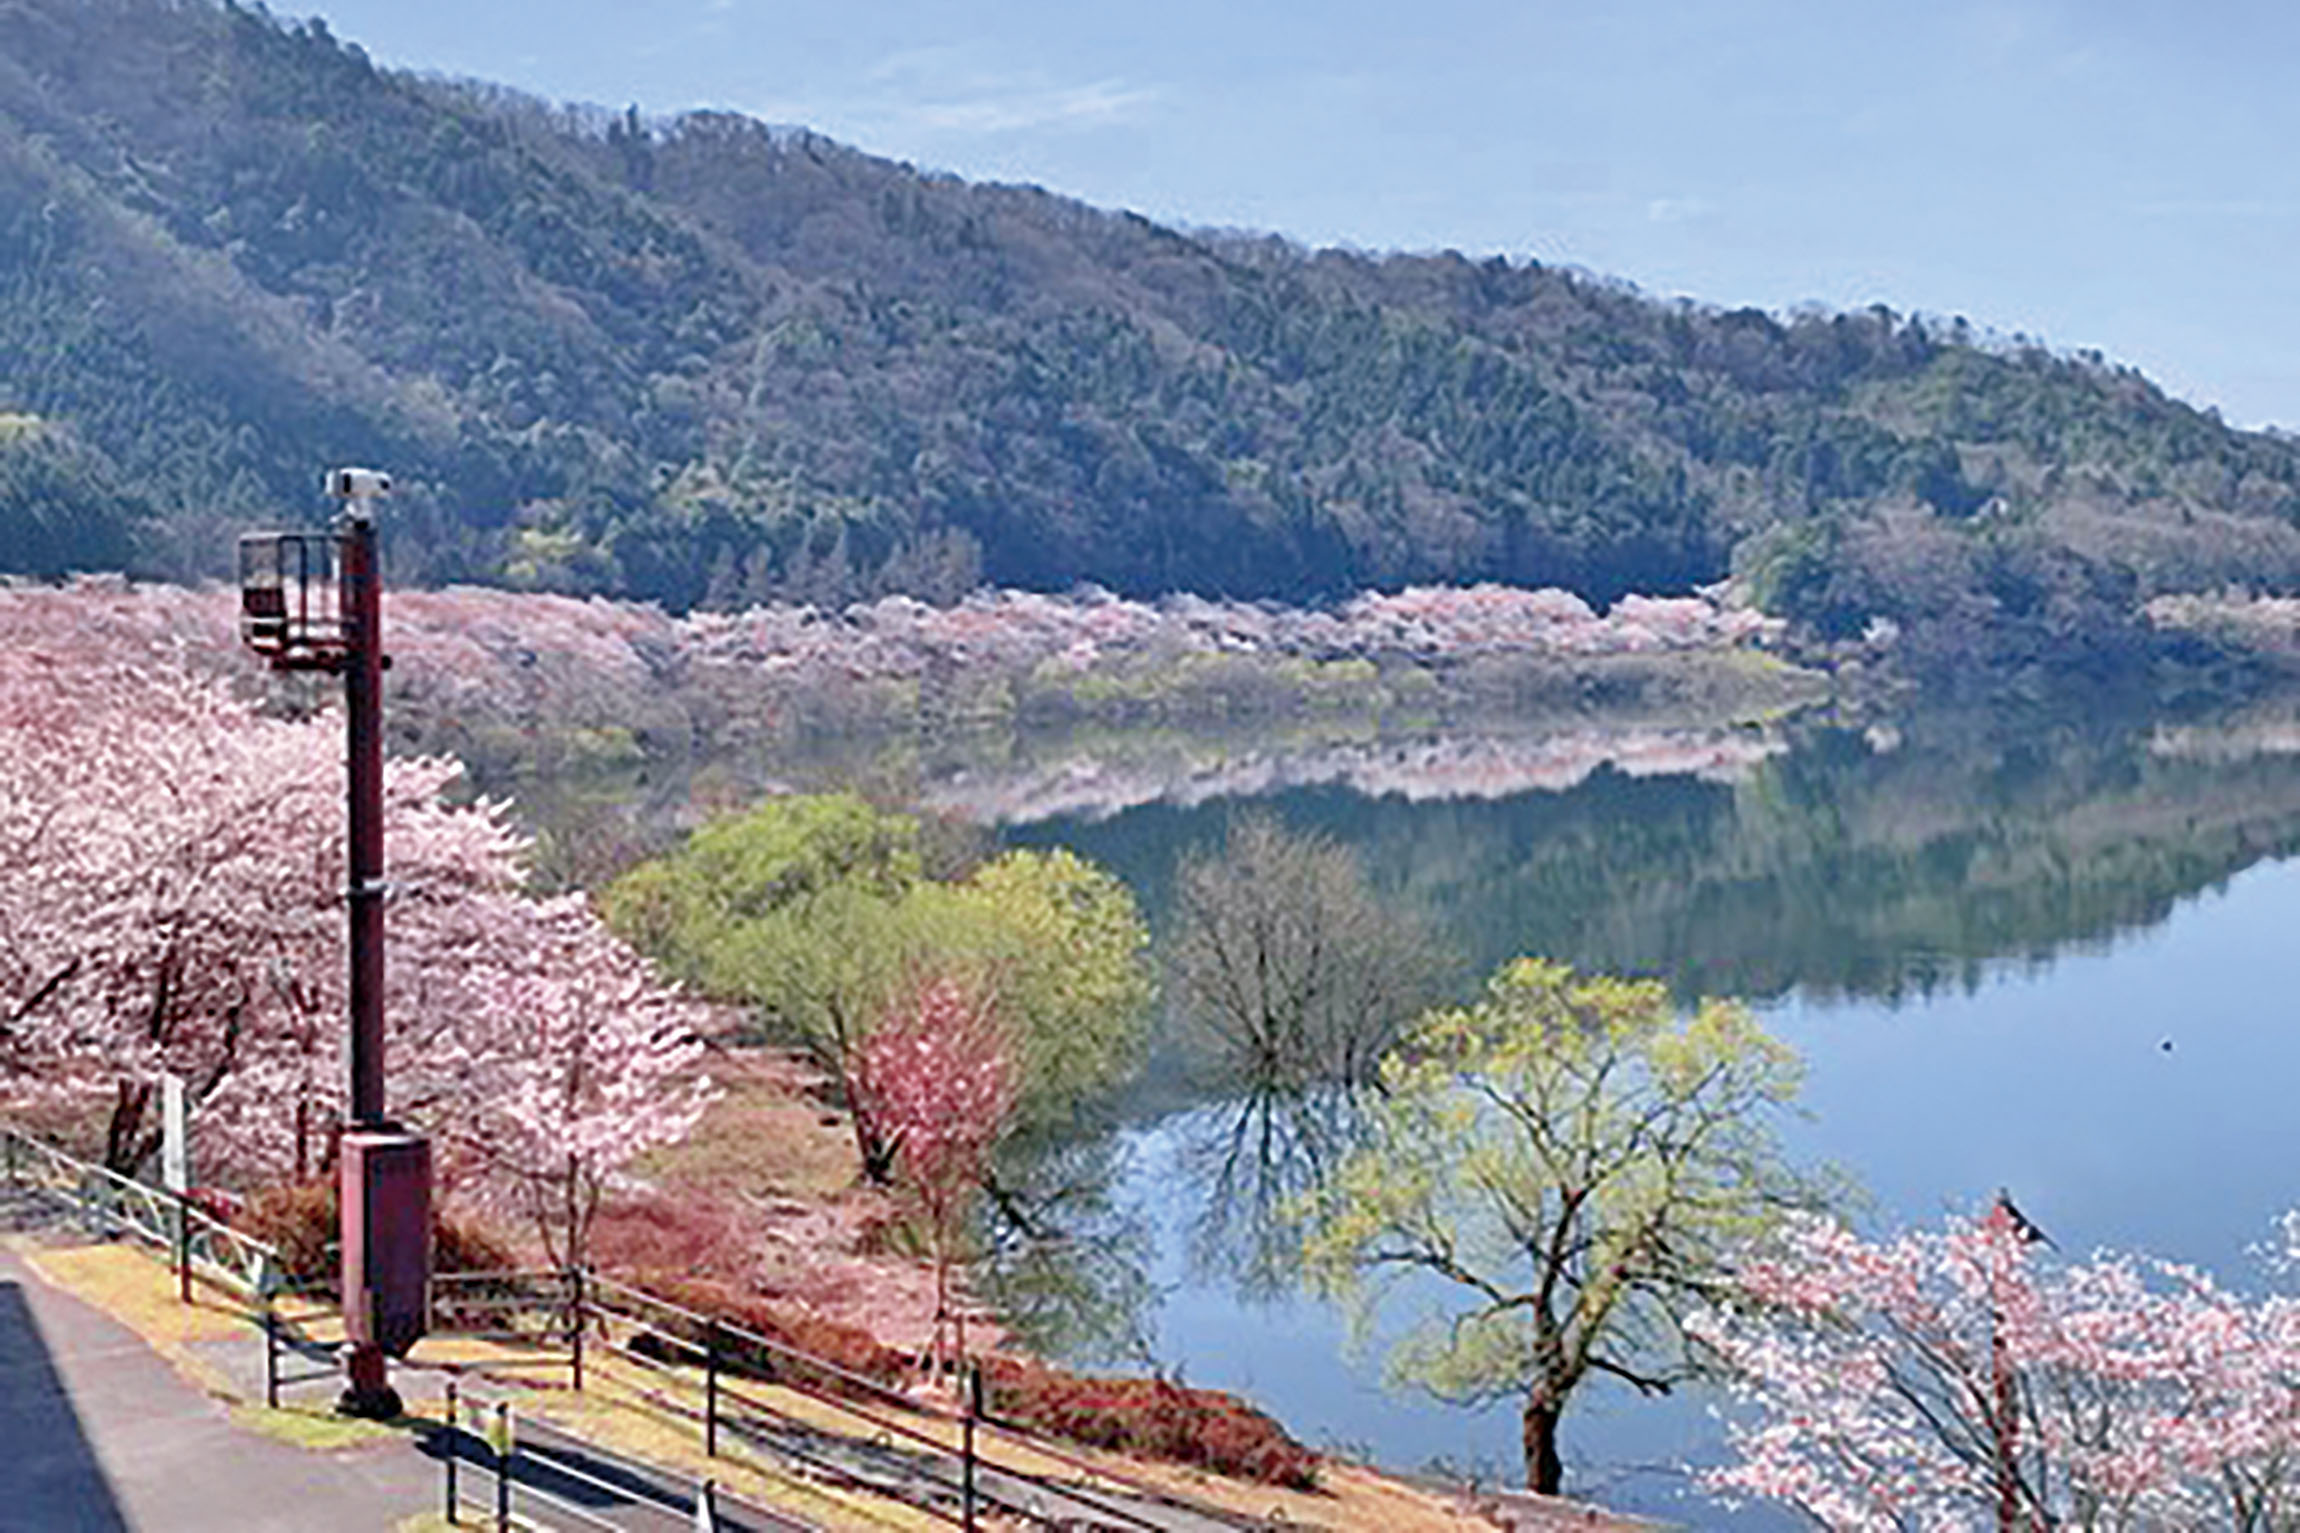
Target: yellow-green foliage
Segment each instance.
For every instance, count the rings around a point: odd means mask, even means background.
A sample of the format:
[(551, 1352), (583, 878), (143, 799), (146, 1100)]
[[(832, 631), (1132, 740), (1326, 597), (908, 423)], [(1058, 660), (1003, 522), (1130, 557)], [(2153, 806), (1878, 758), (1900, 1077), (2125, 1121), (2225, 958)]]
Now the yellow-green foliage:
[(1021, 1109), (1025, 1118), (1051, 1118), (1122, 1071), (1133, 1059), (1151, 992), (1145, 958), (1148, 934), (1129, 891), (1106, 872), (1066, 851), (1008, 853), (951, 882), (925, 877), (917, 821), (876, 809), (852, 795), (782, 797), (705, 827), (677, 852), (636, 869), (608, 889), (604, 905), (617, 927), (706, 991), (750, 1003), (771, 1031), (806, 1048), (835, 1073), (903, 990), (930, 976), (955, 977), (993, 996), (1021, 1063)]
[(1008, 852), (947, 889), (947, 897), (975, 914), (974, 947), (960, 960), (977, 968), (1019, 1030), (1026, 1093), (1049, 1107), (1112, 1083), (1132, 1061), (1152, 993), (1146, 959), (1149, 937), (1130, 890), (1107, 871), (1065, 849)]
[(1393, 1375), (1464, 1403), (1518, 1394), (1551, 1419), (1589, 1372), (1605, 1372), (1658, 1387), (1685, 1375), (1695, 1362), (1676, 1331), (1676, 1317), (1708, 1292), (1738, 1250), (1764, 1236), (1787, 1211), (1827, 1201), (1828, 1185), (1789, 1168), (1770, 1127), (1799, 1089), (1801, 1061), (1736, 1002), (1709, 1000), (1682, 1014), (1660, 982), (1578, 976), (1561, 964), (1521, 958), (1500, 969), (1479, 1004), (1429, 1013), (1385, 1061), (1367, 1138), (1325, 1186), (1299, 1204), (1308, 1274), (1326, 1291), (1355, 1299), (1360, 1321), (1369, 1320), (1391, 1277), (1419, 1274), (1414, 1296), (1430, 1303), (1390, 1356)]

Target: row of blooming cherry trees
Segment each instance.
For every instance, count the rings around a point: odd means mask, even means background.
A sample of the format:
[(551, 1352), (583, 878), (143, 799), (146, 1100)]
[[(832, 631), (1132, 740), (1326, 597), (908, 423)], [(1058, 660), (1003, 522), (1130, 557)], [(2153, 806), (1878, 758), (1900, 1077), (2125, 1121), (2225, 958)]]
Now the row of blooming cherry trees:
[[(1174, 596), (1150, 604), (1089, 590), (1066, 596), (987, 590), (940, 609), (898, 596), (836, 610), (781, 606), (674, 617), (648, 605), (474, 588), (399, 592), (392, 597), (393, 707), (449, 738), (475, 740), (532, 727), (697, 730), (730, 738), (825, 690), (968, 675), (1070, 682), (1095, 673), (1124, 674), (1212, 659), (1442, 665), (1478, 657), (1514, 657), (1564, 666), (1604, 657), (1721, 652), (1775, 641), (1780, 624), (1710, 597), (1624, 598), (1602, 615), (1567, 592), (1484, 585), (1367, 593), (1329, 611)], [(234, 655), (234, 592), (133, 585), (102, 576), (60, 588), (0, 587), (0, 621), (67, 622), (134, 642), (183, 644), (209, 666)]]
[[(94, 1113), (108, 1164), (131, 1168), (157, 1145), (156, 1084), (164, 1071), (187, 1079), (196, 1105), (195, 1148), (204, 1172), (248, 1181), (314, 1173), (326, 1157), (341, 1098), (343, 744), (338, 720), (271, 718), (212, 676), (54, 602), (0, 603), (0, 1094)], [(706, 1102), (694, 1008), (663, 985), (578, 897), (539, 901), (522, 890), (524, 845), (496, 804), (455, 805), (446, 795), (459, 768), (440, 758), (391, 761), (386, 778), (390, 942), (387, 1015), (394, 1112), (435, 1135), (447, 1190), (531, 1216), (562, 1253), (580, 1239), (604, 1179), (638, 1152), (684, 1135)]]

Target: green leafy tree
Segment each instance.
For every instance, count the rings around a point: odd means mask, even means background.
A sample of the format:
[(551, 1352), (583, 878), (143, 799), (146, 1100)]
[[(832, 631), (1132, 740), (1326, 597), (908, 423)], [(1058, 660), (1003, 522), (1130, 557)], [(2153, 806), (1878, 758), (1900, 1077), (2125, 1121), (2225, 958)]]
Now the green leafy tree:
[(1679, 1327), (1683, 1316), (1720, 1292), (1739, 1253), (1765, 1237), (1788, 1212), (1824, 1206), (1834, 1189), (1826, 1179), (1797, 1173), (1784, 1159), (1771, 1128), (1799, 1089), (1800, 1061), (1736, 1003), (1710, 1000), (1682, 1015), (1659, 982), (1583, 977), (1556, 963), (1520, 958), (1497, 972), (1482, 1003), (1428, 1014), (1382, 1066), (1383, 1095), (1370, 1112), (1364, 1144), (1295, 1209), (1304, 1224), (1306, 1272), (1317, 1288), (1352, 1300), (1362, 1329), (1402, 1278), (1426, 1307), (1390, 1355), (1392, 1376), (1460, 1404), (1520, 1397), (1528, 1485), (1553, 1494), (1563, 1480), (1557, 1430), (1570, 1399), (1593, 1374), (1659, 1394), (1702, 1370), (1703, 1359)]
[(1017, 1128), (1059, 1121), (1079, 1099), (1114, 1082), (1135, 1059), (1151, 989), (1144, 958), (1148, 934), (1129, 891), (1109, 874), (1069, 852), (1013, 851), (950, 881), (927, 877), (919, 822), (846, 795), (785, 796), (702, 828), (679, 851), (630, 872), (609, 890), (604, 904), (617, 928), (704, 991), (750, 1005), (769, 1034), (800, 1047), (835, 1080), (850, 1104), (866, 1174), (883, 1181), (892, 1171), (892, 1147), (867, 1102), (852, 1091), (853, 1071), (872, 1030), (927, 975), (944, 977), (994, 1001), (1017, 1065)]
[(1132, 894), (1119, 879), (1071, 851), (1013, 850), (983, 865), (959, 882), (935, 887), (952, 909), (940, 930), (954, 957), (992, 987), (1017, 1036), (1024, 1119), (1042, 1124), (1084, 1097), (1115, 1085), (1134, 1063), (1153, 989), (1147, 962), (1148, 932)]

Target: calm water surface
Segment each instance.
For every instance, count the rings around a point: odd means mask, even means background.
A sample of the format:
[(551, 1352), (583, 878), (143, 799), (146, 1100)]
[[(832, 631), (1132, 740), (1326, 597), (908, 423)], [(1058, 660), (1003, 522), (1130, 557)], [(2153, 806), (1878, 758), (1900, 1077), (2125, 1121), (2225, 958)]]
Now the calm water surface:
[[(2259, 1278), (2249, 1250), (2300, 1194), (2290, 1089), (2300, 1074), (2300, 924), (2300, 732), (2272, 716), (2213, 721), (1964, 719), (1723, 740), (1722, 750), (1583, 749), (1580, 770), (1460, 773), (1461, 753), (1400, 746), (1378, 770), (1248, 771), (1234, 789), (1202, 763), (1168, 794), (1136, 774), (1110, 803), (1076, 791), (1034, 820), (1029, 793), (1004, 800), (1009, 841), (1070, 844), (1128, 877), (1159, 921), (1179, 853), (1217, 840), (1230, 813), (1248, 803), (1351, 843), (1388, 896), (1424, 908), (1460, 949), (1465, 982), (1519, 951), (1751, 998), (1810, 1062), (1797, 1150), (1844, 1164), (1873, 1192), (1878, 1223), (1934, 1222), (2007, 1188), (2066, 1251), (2127, 1247), (2191, 1260), (2247, 1284)], [(1520, 1472), (1514, 1412), (1471, 1413), (1382, 1389), (1379, 1357), (1352, 1354), (1340, 1316), (1315, 1300), (1242, 1291), (1237, 1243), (1210, 1242), (1205, 1144), (1236, 1111), (1168, 1031), (1097, 1149), (1113, 1150), (1112, 1208), (1133, 1218), (1151, 1299), (1130, 1312), (1161, 1366), (1256, 1399), (1301, 1435), (1408, 1469), (1435, 1463), (1510, 1479)], [(1705, 1527), (1738, 1520), (1685, 1499), (1673, 1464), (1715, 1453), (1716, 1431), (1699, 1402), (1650, 1404), (1599, 1394), (1567, 1424), (1570, 1485)], [(1052, 773), (1072, 785), (1100, 780), (1091, 761)]]

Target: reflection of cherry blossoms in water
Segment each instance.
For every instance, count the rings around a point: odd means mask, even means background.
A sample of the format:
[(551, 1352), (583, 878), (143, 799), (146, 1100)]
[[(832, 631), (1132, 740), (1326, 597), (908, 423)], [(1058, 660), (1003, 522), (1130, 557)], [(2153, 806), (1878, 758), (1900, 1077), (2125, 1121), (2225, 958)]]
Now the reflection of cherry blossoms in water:
[(1756, 766), (1787, 749), (1785, 740), (1770, 728), (1586, 729), (1529, 737), (1448, 737), (1306, 747), (1297, 751), (1263, 750), (1195, 755), (1180, 749), (1156, 760), (1105, 761), (1087, 753), (1010, 775), (968, 771), (927, 787), (921, 795), (927, 806), (984, 824), (1023, 824), (1057, 818), (1103, 819), (1140, 804), (1163, 802), (1187, 807), (1222, 799), (1248, 799), (1304, 787), (1344, 786), (1371, 797), (1396, 796), (1411, 802), (1502, 799), (1533, 792), (1566, 792), (1606, 767), (1633, 777), (1678, 775), (1725, 783), (1740, 781)]
[(2152, 757), (2220, 764), (2244, 762), (2255, 758), (2300, 756), (2300, 719), (2269, 714), (2241, 716), (2204, 725), (2158, 725), (2152, 729), (2146, 746)]

